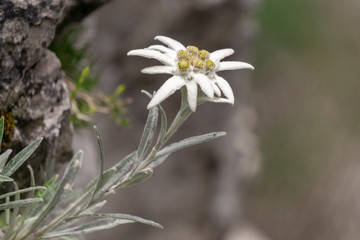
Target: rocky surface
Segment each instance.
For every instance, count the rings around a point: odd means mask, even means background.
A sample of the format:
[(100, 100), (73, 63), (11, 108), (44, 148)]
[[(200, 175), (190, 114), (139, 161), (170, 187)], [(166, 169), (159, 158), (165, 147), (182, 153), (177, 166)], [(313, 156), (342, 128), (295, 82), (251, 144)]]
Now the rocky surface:
[(18, 0), (1, 0), (0, 6), (0, 110), (6, 112), (12, 112), (15, 122), (15, 127), (9, 147), (17, 151), (24, 147), (32, 141), (40, 137), (44, 137), (42, 144), (30, 160), (34, 168), (54, 157), (59, 161), (67, 161), (71, 156), (72, 152), (71, 148), (70, 107), (67, 88), (65, 84), (64, 77), (60, 62), (54, 54), (47, 49), (55, 35), (56, 27), (61, 16), (64, 0), (49, 0), (45, 1), (35, 0), (28, 1)]

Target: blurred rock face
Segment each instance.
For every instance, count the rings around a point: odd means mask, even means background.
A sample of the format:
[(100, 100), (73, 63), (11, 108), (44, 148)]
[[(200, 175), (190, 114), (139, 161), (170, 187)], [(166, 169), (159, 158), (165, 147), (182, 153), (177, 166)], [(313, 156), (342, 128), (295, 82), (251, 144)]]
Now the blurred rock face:
[[(88, 235), (88, 239), (115, 239), (157, 239), (227, 239), (227, 235), (231, 233), (231, 240), (243, 220), (241, 212), (241, 183), (256, 173), (259, 165), (259, 157), (256, 138), (253, 132), (256, 117), (249, 99), (250, 89), (248, 79), (250, 72), (238, 71), (221, 74), (231, 85), (235, 94), (235, 106), (211, 104), (200, 105), (196, 112), (177, 134), (178, 141), (183, 138), (214, 131), (227, 131), (228, 135), (221, 139), (188, 149), (172, 156), (170, 160), (157, 169), (153, 177), (147, 182), (122, 191), (115, 196), (108, 211), (128, 213), (152, 219), (163, 224), (167, 230), (162, 231), (139, 225), (119, 227), (115, 230)], [(142, 75), (139, 70), (147, 66), (152, 66), (154, 62), (140, 58), (125, 56), (129, 50), (146, 47), (155, 43), (153, 39), (157, 34), (171, 37), (187, 45), (195, 45), (202, 49), (213, 51), (220, 48), (233, 48), (236, 53), (228, 59), (251, 62), (247, 54), (254, 26), (250, 17), (252, 10), (252, 1), (223, 0), (203, 1), (188, 1), (136, 0), (134, 1), (113, 1), (87, 20), (86, 26), (91, 28), (89, 32), (92, 43), (92, 50), (98, 62), (103, 89), (110, 92), (119, 82), (127, 85), (126, 93), (133, 99), (129, 114), (134, 117), (133, 128), (129, 130), (119, 129), (103, 118), (98, 124), (104, 136), (105, 151), (109, 161), (116, 162), (137, 146), (146, 119), (148, 98), (140, 93), (141, 88), (150, 92), (158, 89), (168, 76)], [(171, 119), (177, 111), (180, 104), (180, 96), (176, 94), (166, 101), (164, 106)]]

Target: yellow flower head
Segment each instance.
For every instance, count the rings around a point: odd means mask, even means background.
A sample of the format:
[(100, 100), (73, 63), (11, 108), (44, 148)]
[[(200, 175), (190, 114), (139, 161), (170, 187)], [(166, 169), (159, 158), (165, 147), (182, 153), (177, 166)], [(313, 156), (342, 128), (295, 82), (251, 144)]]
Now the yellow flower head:
[(210, 53), (206, 50), (202, 50), (198, 52), (198, 58), (203, 59), (201, 60), (205, 60), (209, 59), (210, 55)]
[(197, 57), (199, 49), (198, 51), (198, 48), (195, 46), (187, 46), (187, 49), (186, 47), (189, 56), (192, 56)]
[(186, 59), (181, 59), (178, 63), (178, 67), (180, 71), (187, 71), (189, 69), (190, 65), (188, 60)]

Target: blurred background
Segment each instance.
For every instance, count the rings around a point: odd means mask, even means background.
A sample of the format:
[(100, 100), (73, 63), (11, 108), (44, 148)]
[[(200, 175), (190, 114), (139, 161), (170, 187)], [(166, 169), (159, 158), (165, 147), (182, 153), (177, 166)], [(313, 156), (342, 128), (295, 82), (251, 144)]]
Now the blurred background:
[[(127, 114), (132, 119), (130, 128), (121, 128), (105, 117), (99, 117), (96, 123), (103, 135), (108, 167), (137, 147), (147, 113), (144, 109), (148, 101), (147, 97), (140, 93), (141, 88), (150, 91), (156, 90), (168, 76), (142, 75), (139, 70), (156, 62), (125, 55), (130, 50), (155, 44), (154, 35), (167, 35), (187, 45), (194, 45), (211, 51), (221, 48), (232, 47), (236, 53), (228, 59), (249, 62), (255, 66), (255, 70), (220, 73), (233, 87), (236, 99), (235, 106), (203, 104), (178, 133), (177, 139), (213, 131), (227, 131), (228, 135), (220, 139), (177, 153), (157, 169), (152, 177), (146, 182), (121, 191), (111, 199), (106, 210), (132, 214), (151, 219), (164, 225), (165, 231), (138, 224), (118, 227), (114, 230), (87, 235), (86, 239), (164, 239), (285, 240), (315, 239), (320, 240), (358, 240), (360, 235), (360, 153), (359, 68), (360, 46), (360, 2), (356, 0), (182, 0), (138, 0), (130, 1), (114, 0), (91, 15), (83, 23), (84, 30), (83, 38), (91, 42), (90, 51), (95, 61), (94, 69), (101, 79), (98, 91), (111, 92), (120, 82), (126, 85), (125, 97), (131, 99)], [(89, 178), (97, 173), (95, 136), (85, 131), (79, 131), (75, 139), (75, 148), (85, 148), (85, 175)], [(177, 112), (180, 96), (175, 94), (164, 105), (171, 116)]]

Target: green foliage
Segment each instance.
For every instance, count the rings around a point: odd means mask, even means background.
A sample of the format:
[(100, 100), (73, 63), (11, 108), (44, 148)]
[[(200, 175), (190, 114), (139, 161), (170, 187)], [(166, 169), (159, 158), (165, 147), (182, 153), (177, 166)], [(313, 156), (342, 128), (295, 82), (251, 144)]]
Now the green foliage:
[(121, 83), (112, 94), (108, 95), (94, 92), (94, 88), (98, 85), (99, 81), (97, 77), (90, 70), (90, 66), (93, 64), (88, 60), (92, 58), (88, 53), (89, 44), (77, 44), (81, 30), (79, 27), (71, 26), (55, 39), (49, 48), (56, 53), (62, 64), (62, 68), (65, 70), (67, 77), (67, 82), (71, 93), (71, 97), (72, 122), (75, 127), (90, 127), (93, 122), (93, 117), (95, 113), (99, 113), (108, 114), (113, 121), (119, 125), (125, 127), (129, 126), (129, 118), (126, 116), (127, 112), (126, 107), (129, 101), (121, 98), (125, 90), (125, 86)]
[[(76, 45), (81, 29), (76, 26), (70, 26), (58, 36), (52, 43), (49, 48), (51, 50), (55, 53), (60, 60), (63, 68), (67, 75), (72, 81), (78, 80), (84, 68), (87, 65), (91, 64), (88, 59), (92, 59), (89, 58), (87, 49), (89, 48), (88, 44), (83, 44), (82, 46)], [(84, 90), (91, 91), (98, 83), (98, 79), (91, 74), (86, 82), (83, 86)]]
[(89, 127), (93, 121), (93, 117), (95, 113), (101, 113), (108, 114), (112, 120), (113, 120), (119, 125), (125, 127), (129, 126), (129, 119), (125, 116), (127, 112), (126, 106), (127, 102), (121, 99), (121, 95), (125, 92), (125, 85), (122, 84), (117, 87), (113, 94), (109, 96), (101, 93), (95, 93), (88, 91), (86, 83), (90, 73), (90, 69), (89, 66), (86, 66), (81, 73), (79, 77), (75, 83), (69, 82), (68, 83), (71, 93), (70, 99), (71, 101), (72, 117), (72, 121), (75, 127), (80, 127), (85, 126)]
[[(6, 229), (6, 233), (11, 234), (14, 230), (15, 224), (18, 218), (18, 214), (19, 208), (22, 208), (43, 201), (43, 198), (32, 197), (29, 193), (29, 196), (24, 199), (20, 198), (22, 194), (47, 189), (41, 186), (37, 187), (34, 186), (27, 188), (19, 190), (16, 183), (11, 177), (11, 176), (30, 156), (34, 152), (41, 142), (43, 138), (40, 138), (29, 144), (25, 149), (24, 149), (8, 161), (11, 151), (10, 149), (4, 152), (0, 156), (0, 184), (4, 182), (12, 182), (14, 185), (14, 190), (4, 194), (0, 195), (0, 201), (6, 200), (0, 204), (0, 211), (4, 211), (1, 217), (1, 229)], [(1, 144), (5, 127), (4, 121), (4, 117), (0, 117), (0, 144)], [(12, 213), (11, 215), (10, 209), (12, 209)]]

